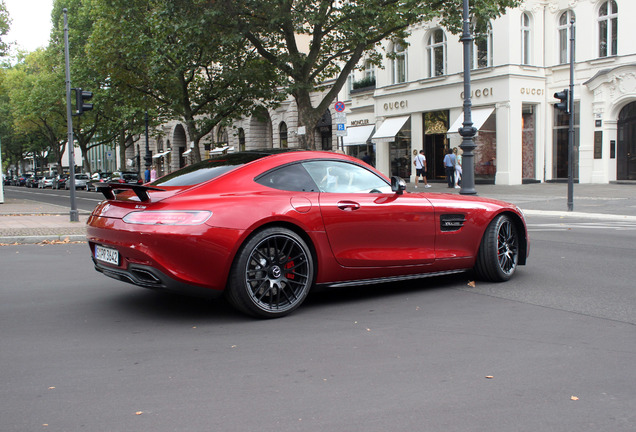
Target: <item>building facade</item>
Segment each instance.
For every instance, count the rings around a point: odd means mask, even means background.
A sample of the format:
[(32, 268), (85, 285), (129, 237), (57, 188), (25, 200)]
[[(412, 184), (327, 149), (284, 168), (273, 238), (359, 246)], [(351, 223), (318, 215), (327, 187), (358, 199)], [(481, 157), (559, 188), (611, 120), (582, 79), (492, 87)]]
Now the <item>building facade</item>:
[[(474, 126), (478, 128), (474, 163), (476, 181), (510, 185), (568, 179), (568, 116), (555, 107), (554, 93), (570, 87), (570, 31), (574, 21), (574, 178), (581, 183), (607, 183), (611, 181), (636, 180), (636, 40), (631, 33), (628, 18), (636, 14), (636, 1), (630, 0), (526, 0), (521, 6), (490, 22), (475, 22), (471, 77)], [(413, 153), (424, 148), (429, 168), (428, 179), (444, 179), (442, 160), (445, 150), (462, 144), (457, 130), (463, 121), (463, 47), (458, 35), (453, 35), (434, 21), (413, 26), (406, 44), (389, 40), (383, 42), (383, 49), (394, 54), (391, 58), (386, 57), (382, 67), (375, 67), (363, 60), (339, 96), (345, 104), (346, 137), (336, 126), (343, 118), (333, 108), (328, 110), (314, 131), (317, 147), (327, 150), (342, 150), (360, 158), (367, 152), (379, 170), (388, 175), (399, 175), (408, 180), (414, 180)], [(294, 101), (288, 100), (278, 108), (234, 123), (232, 127), (215, 132), (207, 141), (226, 149), (244, 149), (270, 147), (298, 147), (297, 112)], [(187, 162), (188, 141), (183, 127), (176, 123), (164, 126), (164, 143), (153, 142), (154, 156), (169, 151), (156, 159), (167, 169), (175, 169)]]

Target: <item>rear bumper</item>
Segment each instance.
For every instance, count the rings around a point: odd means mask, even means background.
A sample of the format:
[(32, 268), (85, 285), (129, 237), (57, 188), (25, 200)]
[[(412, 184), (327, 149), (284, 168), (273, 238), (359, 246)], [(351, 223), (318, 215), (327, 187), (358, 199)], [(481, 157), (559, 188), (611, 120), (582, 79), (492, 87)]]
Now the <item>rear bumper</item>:
[(186, 284), (173, 279), (164, 273), (154, 267), (137, 264), (130, 264), (127, 269), (109, 267), (100, 263), (94, 258), (92, 258), (96, 270), (107, 276), (117, 280), (153, 290), (172, 292), (200, 297), (219, 297), (222, 291)]

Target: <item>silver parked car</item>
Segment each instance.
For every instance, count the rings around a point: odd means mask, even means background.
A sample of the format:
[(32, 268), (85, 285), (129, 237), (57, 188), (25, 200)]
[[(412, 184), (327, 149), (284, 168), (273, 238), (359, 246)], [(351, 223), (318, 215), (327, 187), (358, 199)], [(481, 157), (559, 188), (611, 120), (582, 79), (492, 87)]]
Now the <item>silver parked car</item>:
[[(74, 175), (75, 183), (75, 189), (87, 189), (87, 185), (89, 180), (89, 176), (83, 173), (79, 173)], [(66, 184), (65, 185), (65, 189), (70, 189), (70, 180), (67, 180)]]

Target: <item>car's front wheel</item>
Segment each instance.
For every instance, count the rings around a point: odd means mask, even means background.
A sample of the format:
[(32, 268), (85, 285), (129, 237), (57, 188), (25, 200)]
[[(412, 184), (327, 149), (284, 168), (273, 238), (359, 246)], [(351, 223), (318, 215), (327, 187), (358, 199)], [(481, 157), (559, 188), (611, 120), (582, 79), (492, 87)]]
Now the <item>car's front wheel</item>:
[(502, 214), (493, 219), (488, 226), (482, 239), (475, 266), (475, 270), (479, 278), (487, 281), (500, 282), (509, 280), (514, 274), (518, 264), (520, 241), (518, 232), (513, 220), (508, 216)]
[(314, 276), (314, 265), (311, 251), (304, 240), (296, 233), (284, 228), (274, 227), (265, 229), (257, 233), (242, 246), (232, 267), (226, 294), (229, 302), (242, 312), (262, 318), (277, 318), (287, 315), (297, 308), (305, 299), (312, 285)]

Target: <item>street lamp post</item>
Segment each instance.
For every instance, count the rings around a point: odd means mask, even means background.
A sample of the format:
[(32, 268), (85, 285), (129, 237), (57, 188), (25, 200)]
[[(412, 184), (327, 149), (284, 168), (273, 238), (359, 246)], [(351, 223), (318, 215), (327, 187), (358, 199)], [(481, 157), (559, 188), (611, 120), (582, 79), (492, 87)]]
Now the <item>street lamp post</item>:
[[(145, 166), (147, 171), (149, 171), (152, 163), (152, 155), (150, 151), (149, 144), (149, 123), (148, 112), (146, 109), (145, 114)], [(145, 181), (148, 179), (144, 179)]]
[(472, 105), (471, 98), (470, 69), (471, 71), (471, 55), (473, 38), (470, 32), (469, 11), (469, 4), (468, 0), (463, 0), (463, 33), (461, 39), (463, 43), (464, 79), (464, 101), (463, 105), (464, 113), (464, 118), (463, 127), (459, 129), (459, 133), (463, 138), (462, 142), (460, 146), (463, 152), (462, 161), (462, 178), (460, 194), (469, 195), (476, 195), (474, 175), (474, 156), (473, 152), (476, 147), (474, 140), (477, 130), (473, 126), (471, 110)]

